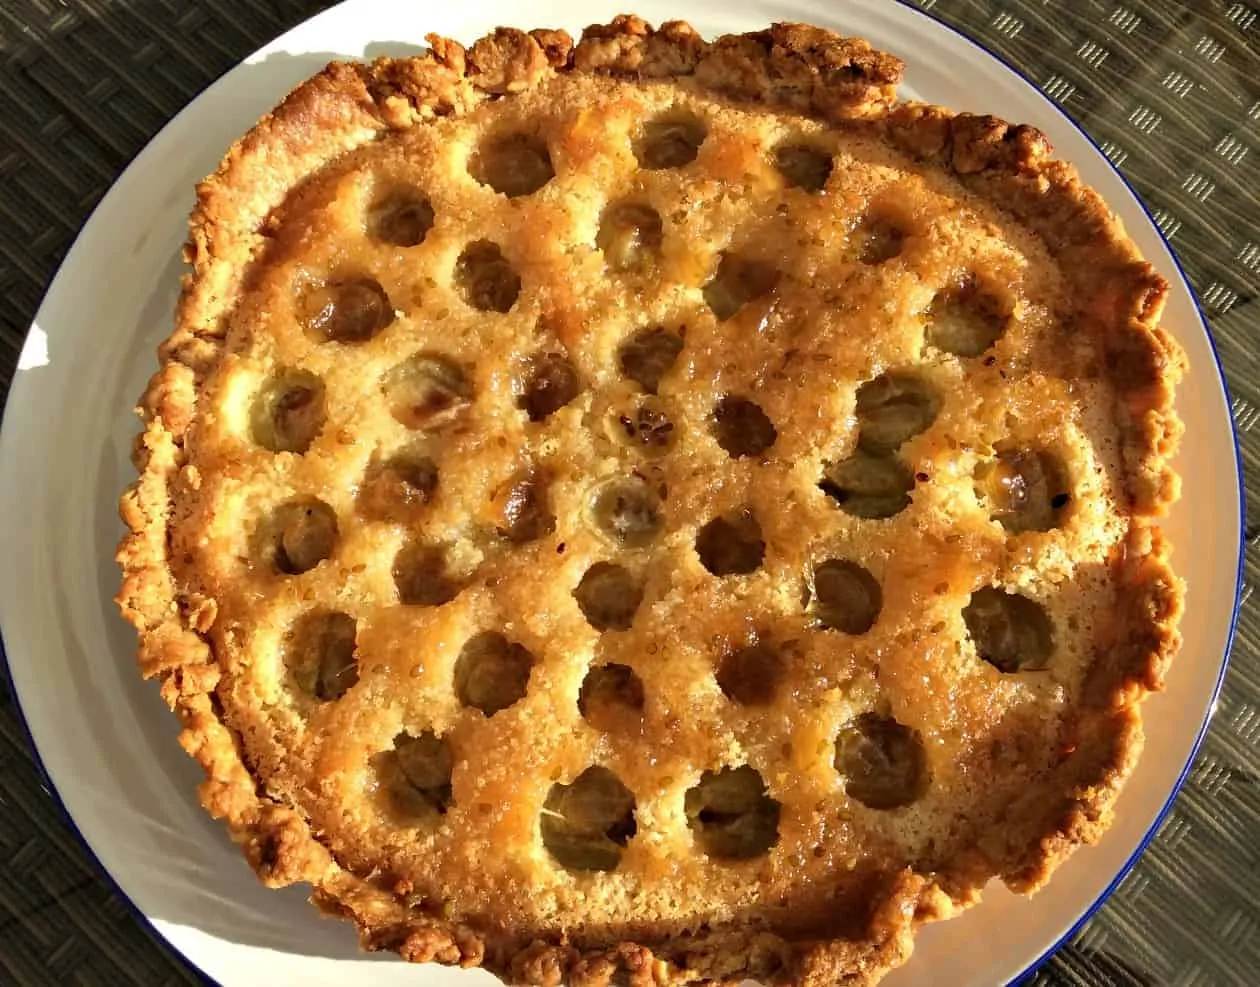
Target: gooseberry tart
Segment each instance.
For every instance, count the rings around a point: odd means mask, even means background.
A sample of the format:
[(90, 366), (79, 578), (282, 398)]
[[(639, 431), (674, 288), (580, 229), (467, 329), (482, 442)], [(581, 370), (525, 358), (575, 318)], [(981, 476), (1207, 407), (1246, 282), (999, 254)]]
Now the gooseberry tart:
[(707, 42), (682, 21), (654, 28), (629, 15), (583, 32), (498, 30), (469, 47), (435, 36), (423, 56), (329, 65), (259, 122), (198, 188), (177, 321), (140, 407), (139, 479), (122, 497), (121, 610), (139, 631), (139, 664), (183, 722), (182, 744), (206, 769), (200, 795), (268, 885), (310, 884), (317, 907), (356, 923), (364, 946), (539, 984), (714, 982), (872, 983), (909, 956), (916, 928), (973, 904), (991, 879), (1029, 893), (1078, 845), (1099, 839), (1141, 747), (1140, 705), (1175, 652), (1183, 593), (1156, 521), (1177, 494), (1173, 392), (1185, 359), (1158, 323), (1167, 288), (1104, 204), (1033, 128), (896, 99), (902, 61), (861, 41), (795, 23)]

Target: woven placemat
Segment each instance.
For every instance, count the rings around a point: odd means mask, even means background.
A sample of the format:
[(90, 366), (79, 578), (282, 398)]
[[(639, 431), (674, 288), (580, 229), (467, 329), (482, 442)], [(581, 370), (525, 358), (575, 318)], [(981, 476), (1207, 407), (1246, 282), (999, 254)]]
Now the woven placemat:
[[(1260, 82), (1256, 11), (1247, 4), (1216, 0), (1189, 5), (1151, 0), (1051, 4), (1036, 0), (923, 0), (917, 5), (1001, 55), (1081, 123), (1133, 183), (1177, 253), (1206, 311), (1230, 380), (1251, 501), (1260, 505), (1260, 309), (1260, 235), (1256, 206)], [(257, 47), (330, 4), (297, 0), (0, 0), (0, 393), (7, 390), (23, 337), (49, 281), (91, 208), (148, 138), (203, 87)], [(1260, 985), (1260, 859), (1260, 606), (1251, 593), (1260, 560), (1260, 526), (1251, 510), (1246, 587), (1232, 667), (1210, 732), (1186, 786), (1149, 850), (1102, 911), (1029, 982), (1040, 985)], [(114, 987), (198, 984), (205, 982), (155, 939), (83, 850), (43, 785), (10, 694), (0, 685), (0, 985), (76, 985)]]

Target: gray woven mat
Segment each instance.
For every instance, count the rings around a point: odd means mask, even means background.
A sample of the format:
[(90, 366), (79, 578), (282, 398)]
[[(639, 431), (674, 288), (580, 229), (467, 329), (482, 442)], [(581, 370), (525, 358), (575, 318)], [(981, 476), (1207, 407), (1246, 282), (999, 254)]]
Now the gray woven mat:
[[(1260, 229), (1256, 205), (1260, 86), (1257, 11), (1247, 4), (1216, 0), (1186, 5), (1153, 0), (1051, 4), (1036, 0), (920, 0), (932, 15), (957, 27), (1019, 68), (1084, 126), (1137, 187), (1182, 261), (1211, 321), (1234, 395), (1251, 500), (1260, 504), (1260, 310)], [(90, 209), (145, 141), (205, 85), (265, 41), (329, 4), (300, 0), (0, 0), (0, 394), (7, 388), (24, 334), (43, 291)], [(1030, 981), (1039, 985), (1203, 985), (1260, 983), (1260, 900), (1254, 886), (1260, 870), (1260, 605), (1249, 591), (1260, 573), (1260, 527), (1254, 507), (1249, 515), (1248, 579), (1233, 665), (1211, 730), (1188, 784), (1148, 852), (1101, 912)], [(201, 984), (201, 979), (153, 938), (84, 853), (43, 787), (11, 697), (0, 685), (0, 986)]]

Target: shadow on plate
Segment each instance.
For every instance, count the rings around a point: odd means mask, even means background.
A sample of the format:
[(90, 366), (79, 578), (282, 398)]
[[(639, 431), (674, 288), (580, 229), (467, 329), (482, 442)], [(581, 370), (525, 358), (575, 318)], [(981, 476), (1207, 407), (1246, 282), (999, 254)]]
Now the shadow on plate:
[(399, 58), (424, 54), (428, 51), (427, 47), (406, 42), (396, 41), (388, 42), (375, 42), (366, 46), (363, 53), (364, 60), (371, 61), (384, 56)]

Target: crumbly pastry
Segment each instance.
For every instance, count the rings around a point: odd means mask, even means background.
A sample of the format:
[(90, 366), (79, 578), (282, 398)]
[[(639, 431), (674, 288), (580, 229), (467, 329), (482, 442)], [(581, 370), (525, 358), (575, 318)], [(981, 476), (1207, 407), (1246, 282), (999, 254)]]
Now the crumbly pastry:
[(1141, 746), (1140, 704), (1174, 654), (1183, 593), (1155, 521), (1178, 492), (1168, 461), (1181, 431), (1171, 401), (1185, 358), (1157, 323), (1167, 289), (1105, 206), (1034, 128), (895, 99), (903, 63), (863, 42), (794, 23), (706, 43), (688, 25), (623, 18), (585, 32), (499, 30), (468, 48), (435, 36), (425, 56), (328, 66), (256, 125), (198, 190), (176, 327), (142, 403), (137, 483), (123, 495), (122, 610), (139, 631), (139, 663), (183, 722), (182, 744), (206, 769), (201, 795), (269, 886), (309, 882), (318, 907), (357, 923), (364, 946), (539, 984), (714, 982), (872, 983), (909, 956), (915, 928), (974, 903), (990, 878), (1032, 892), (1077, 845), (1098, 839)]

